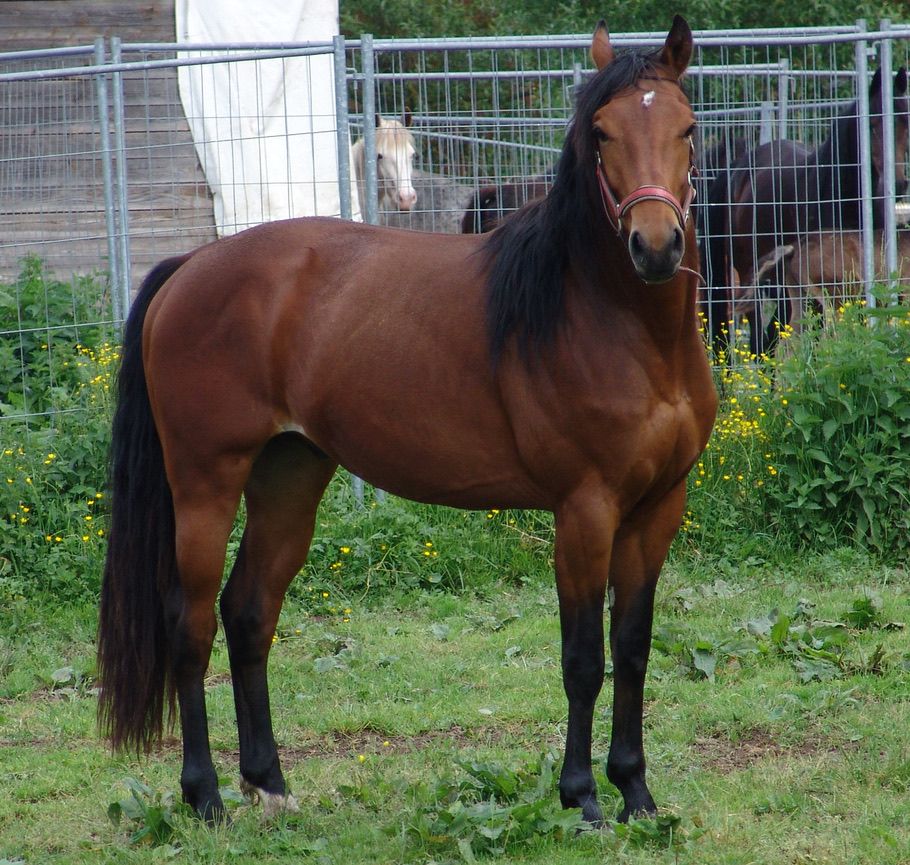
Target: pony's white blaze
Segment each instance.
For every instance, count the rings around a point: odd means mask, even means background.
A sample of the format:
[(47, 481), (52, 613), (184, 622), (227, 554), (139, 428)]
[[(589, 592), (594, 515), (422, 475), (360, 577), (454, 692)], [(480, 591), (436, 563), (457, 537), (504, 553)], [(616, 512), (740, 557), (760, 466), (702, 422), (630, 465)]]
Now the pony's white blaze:
[(649, 108), (652, 104), (655, 97), (655, 91), (652, 90), (645, 93), (642, 99), (642, 106), (645, 108)]
[[(404, 124), (398, 120), (379, 117), (377, 123), (375, 139), (376, 143), (378, 193), (379, 209), (409, 211), (416, 205), (417, 194), (413, 185), (413, 163), (416, 152), (413, 136)], [(353, 147), (354, 164), (361, 212), (365, 212), (365, 188), (364, 143), (361, 138)]]

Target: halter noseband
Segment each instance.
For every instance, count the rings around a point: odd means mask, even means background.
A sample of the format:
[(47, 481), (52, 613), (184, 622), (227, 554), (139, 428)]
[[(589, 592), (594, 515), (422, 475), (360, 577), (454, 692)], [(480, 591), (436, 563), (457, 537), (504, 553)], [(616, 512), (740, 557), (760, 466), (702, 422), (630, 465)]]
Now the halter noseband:
[(691, 178), (698, 176), (698, 170), (694, 163), (694, 142), (690, 139), (690, 158), (687, 179), (688, 188), (684, 201), (680, 202), (670, 190), (663, 186), (651, 185), (643, 185), (635, 189), (620, 202), (616, 200), (606, 176), (599, 148), (595, 148), (596, 160), (596, 173), (607, 218), (618, 234), (622, 235), (622, 219), (635, 204), (647, 200), (659, 200), (670, 206), (673, 210), (678, 220), (680, 228), (685, 231), (691, 204), (697, 194)]

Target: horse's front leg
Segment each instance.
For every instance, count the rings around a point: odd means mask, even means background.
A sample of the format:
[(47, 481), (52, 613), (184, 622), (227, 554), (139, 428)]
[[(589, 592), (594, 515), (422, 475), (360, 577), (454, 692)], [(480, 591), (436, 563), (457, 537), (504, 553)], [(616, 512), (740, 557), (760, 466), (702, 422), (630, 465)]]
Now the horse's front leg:
[(612, 540), (615, 524), (613, 509), (606, 507), (599, 490), (592, 495), (577, 495), (556, 513), (556, 537), (555, 556), (562, 636), (562, 660), (563, 680), (569, 707), (564, 763), (559, 784), (562, 806), (581, 808), (585, 820), (596, 825), (602, 824), (603, 816), (596, 797), (596, 788), (591, 765), (591, 751), (593, 712), (604, 678), (604, 637), (603, 614)]
[(655, 812), (656, 806), (645, 780), (645, 760), (643, 744), (643, 692), (650, 648), (655, 590), (662, 565), (681, 522), (685, 506), (685, 485), (684, 481), (656, 504), (636, 512), (620, 526), (615, 536), (610, 567), (610, 606), (611, 620), (610, 641), (614, 667), (613, 724), (607, 768), (608, 779), (622, 792), (625, 804), (618, 820), (624, 821), (634, 814)]

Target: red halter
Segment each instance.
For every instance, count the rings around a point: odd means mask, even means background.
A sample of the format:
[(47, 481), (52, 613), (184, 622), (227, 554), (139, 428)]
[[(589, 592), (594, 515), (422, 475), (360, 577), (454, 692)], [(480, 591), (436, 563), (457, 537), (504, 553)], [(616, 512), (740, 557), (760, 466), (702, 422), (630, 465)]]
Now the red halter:
[(663, 186), (645, 185), (638, 187), (618, 203), (610, 187), (603, 165), (599, 149), (595, 149), (596, 157), (596, 173), (602, 196), (605, 211), (609, 221), (618, 234), (622, 233), (622, 219), (635, 204), (645, 200), (659, 200), (670, 206), (676, 215), (681, 229), (685, 231), (691, 204), (695, 197), (696, 191), (692, 181), (693, 176), (699, 176), (694, 161), (694, 144), (690, 138), (690, 163), (687, 178), (688, 188), (684, 201), (680, 202), (670, 190)]

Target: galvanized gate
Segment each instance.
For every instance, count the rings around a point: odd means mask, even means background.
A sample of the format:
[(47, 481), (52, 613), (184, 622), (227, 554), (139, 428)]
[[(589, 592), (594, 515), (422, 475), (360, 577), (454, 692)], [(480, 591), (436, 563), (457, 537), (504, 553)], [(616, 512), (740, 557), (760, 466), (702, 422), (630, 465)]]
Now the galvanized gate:
[[(0, 311), (0, 338), (12, 352), (22, 337), (21, 316), (15, 308), (17, 271), (22, 257), (35, 254), (61, 280), (94, 273), (99, 292), (95, 323), (122, 323), (131, 292), (154, 262), (215, 238), (211, 198), (177, 92), (177, 67), (204, 64), (265, 64), (297, 57), (332, 58), (341, 216), (350, 216), (354, 190), (348, 157), (349, 142), (362, 135), (366, 143), (365, 220), (424, 230), (458, 232), (469, 204), (480, 188), (511, 183), (519, 187), (509, 204), (503, 196), (497, 205), (504, 210), (536, 192), (555, 164), (572, 111), (573, 93), (590, 69), (587, 34), (543, 37), (412, 40), (336, 39), (332, 44), (204, 46), (205, 56), (179, 45), (123, 43), (115, 39), (81, 47), (0, 55), (0, 209), (6, 229), (0, 239), (0, 284), (6, 298), (6, 312)], [(826, 137), (833, 117), (855, 98), (866, 112), (873, 69), (881, 67), (886, 88), (891, 86), (898, 68), (908, 64), (910, 27), (883, 21), (873, 30), (861, 22), (845, 27), (792, 30), (698, 32), (687, 86), (700, 123), (701, 195), (717, 170), (710, 157), (735, 137), (756, 144), (779, 137), (814, 146)], [(410, 213), (378, 210), (374, 116), (401, 117), (408, 112), (417, 149), (417, 205)], [(900, 272), (896, 227), (904, 218), (892, 184), (885, 188), (885, 277)], [(873, 283), (875, 238), (869, 220), (862, 237), (865, 285)], [(614, 35), (618, 46), (659, 46), (665, 33)], [(867, 179), (872, 149), (865, 123), (860, 160)], [(16, 408), (0, 410), (0, 417), (29, 415), (30, 407), (20, 400)], [(204, 110), (228, 117), (232, 108), (212, 100)], [(871, 214), (873, 189), (865, 183), (862, 206)], [(50, 329), (74, 322), (54, 320), (50, 315), (42, 326)], [(885, 177), (894, 177), (893, 165), (885, 164)], [(293, 115), (293, 104), (279, 109)]]

